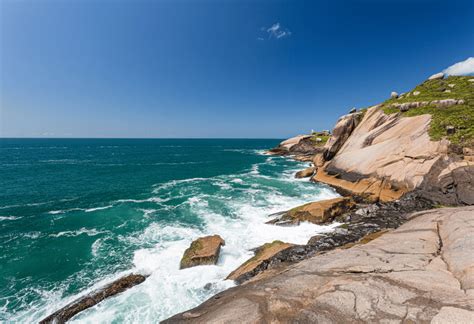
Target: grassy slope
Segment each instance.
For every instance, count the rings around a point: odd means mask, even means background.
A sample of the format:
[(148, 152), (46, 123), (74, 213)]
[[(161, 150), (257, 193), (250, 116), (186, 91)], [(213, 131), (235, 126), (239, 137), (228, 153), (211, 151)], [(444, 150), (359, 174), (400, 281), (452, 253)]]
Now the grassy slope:
[[(429, 101), (443, 99), (464, 99), (465, 104), (461, 105), (455, 105), (445, 108), (438, 108), (431, 105), (424, 107), (410, 109), (408, 112), (402, 112), (403, 116), (413, 116), (425, 114), (431, 114), (432, 118), (429, 133), (432, 140), (439, 140), (445, 137), (449, 139), (452, 143), (464, 146), (474, 147), (474, 82), (467, 81), (474, 78), (474, 76), (451, 76), (444, 79), (426, 81), (399, 99), (390, 99), (384, 102), (382, 108), (387, 114), (400, 112), (398, 108), (393, 108), (389, 106), (392, 103), (400, 103), (420, 101)], [(452, 135), (446, 135), (446, 126), (453, 125), (456, 129), (456, 133)], [(420, 95), (414, 96), (413, 91), (419, 91)], [(452, 92), (444, 92), (449, 89)], [(455, 86), (450, 88), (450, 84)]]
[[(314, 146), (324, 146), (330, 137), (330, 135), (323, 135), (317, 136), (319, 135), (314, 135), (310, 138)], [(320, 142), (317, 141), (316, 138), (321, 138), (322, 141)]]

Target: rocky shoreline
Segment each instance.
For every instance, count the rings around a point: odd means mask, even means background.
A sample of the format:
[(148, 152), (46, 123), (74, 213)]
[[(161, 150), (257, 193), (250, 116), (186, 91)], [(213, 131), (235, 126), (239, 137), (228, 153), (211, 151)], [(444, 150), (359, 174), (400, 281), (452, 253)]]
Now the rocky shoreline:
[[(474, 256), (468, 255), (474, 241), (474, 209), (468, 205), (474, 205), (474, 167), (471, 144), (457, 151), (447, 138), (434, 142), (428, 134), (431, 118), (429, 114), (407, 117), (400, 113), (386, 114), (381, 104), (359, 111), (355, 109), (340, 118), (332, 131), (313, 132), (286, 140), (267, 153), (309, 162), (313, 165), (295, 174), (296, 178), (305, 178), (332, 186), (343, 197), (334, 199), (314, 202), (272, 215), (267, 223), (276, 226), (297, 226), (302, 222), (326, 224), (336, 221), (343, 224), (330, 233), (313, 236), (304, 246), (279, 241), (269, 242), (255, 249), (255, 255), (226, 277), (240, 285), (221, 293), (192, 310), (176, 315), (163, 322), (170, 323), (193, 322), (201, 323), (244, 322), (285, 322), (290, 321), (331, 323), (354, 322), (397, 322), (460, 320), (459, 324), (474, 317)], [(184, 253), (181, 268), (217, 263), (221, 245), (225, 245), (224, 238), (216, 235), (196, 239)], [(420, 274), (458, 282), (460, 286), (448, 296), (449, 303), (444, 302), (440, 296), (447, 297), (420, 279)], [(411, 104), (392, 104), (388, 107), (406, 111), (404, 107), (418, 106)], [(458, 214), (468, 230), (462, 229), (463, 237), (457, 232), (462, 222), (453, 218)], [(65, 318), (63, 309), (44, 319)], [(408, 279), (398, 277), (398, 273), (407, 271)], [(376, 292), (370, 290), (369, 281), (379, 288)], [(438, 109), (449, 109), (452, 105), (437, 105)], [(386, 305), (374, 302), (374, 298), (384, 301)], [(468, 206), (457, 208), (440, 208), (445, 206)]]
[[(385, 114), (383, 104), (359, 111), (355, 109), (338, 120), (333, 131), (315, 132), (309, 135), (300, 135), (282, 142), (278, 147), (270, 150), (269, 154), (289, 157), (299, 161), (311, 161), (313, 165), (297, 173), (296, 178), (309, 177), (313, 181), (328, 184), (344, 197), (331, 201), (314, 202), (277, 214), (269, 223), (278, 226), (296, 226), (302, 221), (321, 223), (339, 221), (343, 224), (330, 233), (312, 237), (306, 245), (282, 245), (261, 257), (261, 251), (237, 270), (238, 276), (231, 276), (240, 286), (225, 291), (192, 310), (170, 317), (165, 323), (195, 322), (199, 323), (298, 322), (336, 323), (359, 322), (393, 322), (472, 323), (474, 319), (474, 257), (472, 253), (474, 211), (473, 207), (447, 208), (440, 207), (474, 205), (474, 165), (472, 161), (472, 142), (459, 151), (447, 138), (434, 142), (429, 135), (431, 118), (429, 114), (407, 117), (401, 114), (411, 109), (433, 105), (438, 109), (449, 109), (451, 100), (433, 100), (423, 105), (409, 103), (391, 104), (387, 107), (400, 109), (400, 113)], [(459, 282), (458, 287), (447, 294), (437, 291), (439, 287), (429, 280), (442, 277), (448, 281)], [(469, 98), (454, 101), (456, 105), (470, 104)], [(409, 97), (410, 93), (399, 96), (392, 95), (392, 99)], [(447, 137), (453, 135), (452, 128), (446, 127)], [(273, 248), (276, 244), (268, 243), (268, 247)], [(459, 226), (465, 227), (459, 234)]]

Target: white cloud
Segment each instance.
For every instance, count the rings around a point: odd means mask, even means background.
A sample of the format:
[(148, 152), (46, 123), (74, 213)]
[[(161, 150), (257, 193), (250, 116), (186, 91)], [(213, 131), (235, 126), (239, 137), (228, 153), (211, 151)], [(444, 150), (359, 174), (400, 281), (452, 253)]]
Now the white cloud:
[(444, 74), (445, 73), (449, 75), (463, 75), (474, 74), (474, 57), (470, 57), (464, 61), (460, 62), (457, 63), (451, 66), (444, 70)]
[[(273, 38), (278, 39), (285, 38), (291, 36), (292, 33), (286, 28), (282, 27), (280, 23), (278, 22), (274, 23), (271, 27), (265, 28), (267, 27), (262, 27), (262, 31), (266, 32), (268, 34), (268, 38)], [(262, 40), (264, 38), (260, 37), (257, 39)]]

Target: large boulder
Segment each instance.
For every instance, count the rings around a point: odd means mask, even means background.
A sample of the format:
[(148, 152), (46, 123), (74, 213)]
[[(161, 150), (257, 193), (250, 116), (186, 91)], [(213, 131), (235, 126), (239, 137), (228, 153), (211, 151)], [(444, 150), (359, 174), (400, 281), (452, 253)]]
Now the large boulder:
[(428, 80), (430, 80), (443, 79), (445, 75), (443, 72), (439, 72), (439, 73), (434, 74), (429, 77)]
[(180, 264), (180, 269), (183, 269), (200, 265), (212, 265), (217, 263), (219, 256), (221, 246), (225, 245), (225, 241), (218, 235), (208, 236), (199, 238), (191, 243), (190, 247), (185, 251)]
[(332, 199), (313, 202), (300, 206), (294, 208), (274, 219), (266, 223), (279, 225), (282, 224), (286, 225), (291, 224), (298, 224), (303, 221), (306, 221), (317, 224), (322, 224), (331, 221), (336, 217), (339, 216), (353, 208), (355, 205), (354, 201), (349, 197), (341, 197)]
[(267, 267), (270, 259), (278, 253), (294, 245), (280, 241), (274, 241), (270, 243), (267, 243), (256, 249), (255, 256), (248, 260), (228, 275), (226, 279), (233, 280), (239, 282), (245, 281), (248, 277), (253, 277), (255, 273), (261, 271), (263, 267)]
[(339, 118), (335, 126), (331, 136), (325, 145), (323, 155), (325, 160), (330, 160), (338, 151), (343, 145), (357, 126), (363, 115), (360, 111), (359, 113), (353, 113), (345, 115)]
[(315, 173), (316, 169), (316, 167), (309, 167), (305, 169), (297, 172), (295, 175), (295, 178), (305, 178), (310, 177)]

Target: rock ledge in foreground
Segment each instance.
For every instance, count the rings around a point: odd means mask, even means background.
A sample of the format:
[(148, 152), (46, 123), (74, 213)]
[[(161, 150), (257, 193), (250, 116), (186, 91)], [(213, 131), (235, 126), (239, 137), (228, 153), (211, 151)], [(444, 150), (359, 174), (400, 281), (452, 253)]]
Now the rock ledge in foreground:
[(128, 289), (145, 281), (146, 280), (146, 276), (138, 274), (131, 274), (120, 278), (107, 285), (76, 300), (67, 305), (40, 321), (39, 324), (54, 323), (64, 323), (77, 314), (99, 303), (107, 298), (120, 293)]
[(270, 243), (267, 243), (258, 248), (255, 253), (255, 256), (251, 258), (244, 263), (231, 273), (230, 273), (226, 279), (234, 280), (239, 283), (249, 278), (250, 277), (254, 276), (254, 273), (258, 272), (260, 266), (264, 266), (264, 263), (269, 262), (270, 259), (278, 253), (294, 245), (277, 240)]
[(183, 269), (200, 265), (212, 265), (217, 263), (219, 257), (221, 245), (225, 245), (225, 241), (218, 235), (208, 236), (199, 238), (191, 243), (190, 247), (185, 251), (180, 264), (180, 269)]

